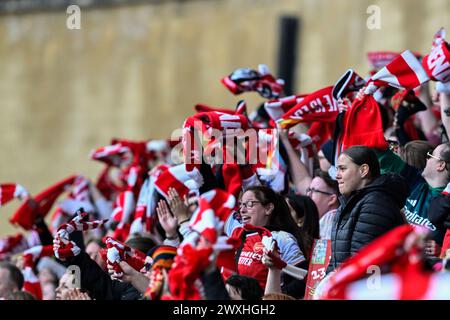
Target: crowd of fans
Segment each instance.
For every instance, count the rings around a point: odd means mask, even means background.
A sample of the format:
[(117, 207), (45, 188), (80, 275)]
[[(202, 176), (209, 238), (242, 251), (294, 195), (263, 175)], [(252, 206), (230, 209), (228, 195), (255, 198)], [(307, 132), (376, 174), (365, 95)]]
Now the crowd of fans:
[[(369, 52), (372, 73), (364, 78), (349, 68), (335, 84), (308, 94), (284, 96), (282, 79), (274, 78), (263, 64), (256, 70), (240, 68), (220, 80), (235, 95), (256, 91), (267, 100), (249, 114), (243, 100), (233, 110), (200, 104), (195, 106), (195, 113), (184, 121), (180, 140), (133, 141), (113, 138), (111, 143), (92, 152), (89, 158), (103, 163), (104, 167), (95, 181), (79, 175), (70, 176), (33, 196), (19, 183), (3, 183), (0, 187), (0, 207), (15, 198), (23, 202), (9, 221), (24, 231), (0, 240), (0, 298), (8, 300), (183, 300), (188, 299), (221, 300), (372, 299), (450, 299), (450, 276), (446, 269), (450, 246), (450, 144), (447, 139), (450, 127), (450, 46), (445, 40), (443, 28), (435, 34), (430, 53), (424, 56), (410, 52)], [(384, 279), (382, 288), (368, 281), (374, 269)]]

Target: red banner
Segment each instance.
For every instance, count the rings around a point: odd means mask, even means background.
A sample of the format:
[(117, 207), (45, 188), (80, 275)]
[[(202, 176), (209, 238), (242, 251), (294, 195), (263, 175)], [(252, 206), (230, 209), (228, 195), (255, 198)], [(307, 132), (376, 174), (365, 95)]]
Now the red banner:
[(331, 259), (331, 240), (321, 239), (315, 239), (313, 244), (313, 248), (311, 260), (309, 266), (308, 274), (304, 299), (307, 300), (312, 300), (316, 288), (319, 282), (325, 277), (327, 268)]

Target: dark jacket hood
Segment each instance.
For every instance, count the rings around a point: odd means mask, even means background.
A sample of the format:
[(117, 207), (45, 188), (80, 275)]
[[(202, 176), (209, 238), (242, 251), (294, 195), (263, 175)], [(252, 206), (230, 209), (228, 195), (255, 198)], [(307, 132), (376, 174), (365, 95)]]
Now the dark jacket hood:
[(410, 192), (410, 189), (405, 179), (399, 175), (395, 173), (387, 173), (382, 175), (381, 175), (372, 181), (372, 183), (360, 190), (359, 190), (351, 195), (358, 195), (362, 196), (370, 192), (376, 191), (380, 191), (389, 194), (390, 196), (399, 208), (400, 209), (404, 207), (407, 198)]

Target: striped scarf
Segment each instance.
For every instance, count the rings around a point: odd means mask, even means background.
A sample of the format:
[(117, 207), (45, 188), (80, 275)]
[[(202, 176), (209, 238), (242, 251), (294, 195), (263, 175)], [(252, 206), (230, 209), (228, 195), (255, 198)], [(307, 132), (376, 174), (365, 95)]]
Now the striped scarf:
[(117, 279), (121, 279), (123, 276), (123, 271), (121, 268), (119, 263), (122, 261), (126, 262), (135, 270), (139, 271), (143, 268), (145, 263), (146, 255), (140, 251), (132, 248), (125, 244), (110, 237), (106, 237), (105, 242), (107, 248), (106, 257), (107, 266), (111, 266), (114, 271), (113, 278)]

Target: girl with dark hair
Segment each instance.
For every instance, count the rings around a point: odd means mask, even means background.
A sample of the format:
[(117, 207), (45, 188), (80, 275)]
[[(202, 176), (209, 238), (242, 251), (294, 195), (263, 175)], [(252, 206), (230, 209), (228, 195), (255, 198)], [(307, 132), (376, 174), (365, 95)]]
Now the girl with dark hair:
[(300, 238), (299, 245), (307, 260), (309, 260), (314, 239), (320, 239), (319, 219), (319, 215), (317, 207), (314, 202), (310, 197), (293, 194), (289, 194), (286, 198), (292, 216), (296, 222), (300, 230)]
[(332, 245), (332, 257), (328, 268), (328, 272), (332, 271), (347, 259), (373, 240), (388, 231), (404, 223), (405, 219), (400, 212), (405, 203), (409, 190), (405, 180), (396, 174), (389, 174), (381, 175), (379, 163), (375, 152), (370, 148), (363, 146), (355, 146), (346, 150), (339, 156), (337, 164), (337, 179), (341, 196), (339, 200), (340, 204), (333, 225), (331, 237)]
[[(242, 246), (237, 250), (236, 257), (239, 274), (256, 278), (259, 282), (262, 288), (265, 288), (268, 274), (268, 268), (262, 263), (263, 249), (262, 238), (265, 236), (270, 236), (276, 241), (281, 260), (290, 265), (297, 266), (306, 260), (298, 244), (302, 241), (300, 230), (291, 215), (288, 205), (283, 197), (268, 187), (262, 186), (252, 186), (245, 191), (242, 195), (239, 204), (240, 222), (234, 217), (230, 217), (225, 224), (225, 232), (228, 236), (235, 237), (239, 237), (242, 241)], [(298, 281), (284, 276), (282, 287), (284, 291), (298, 297), (300, 293)]]

